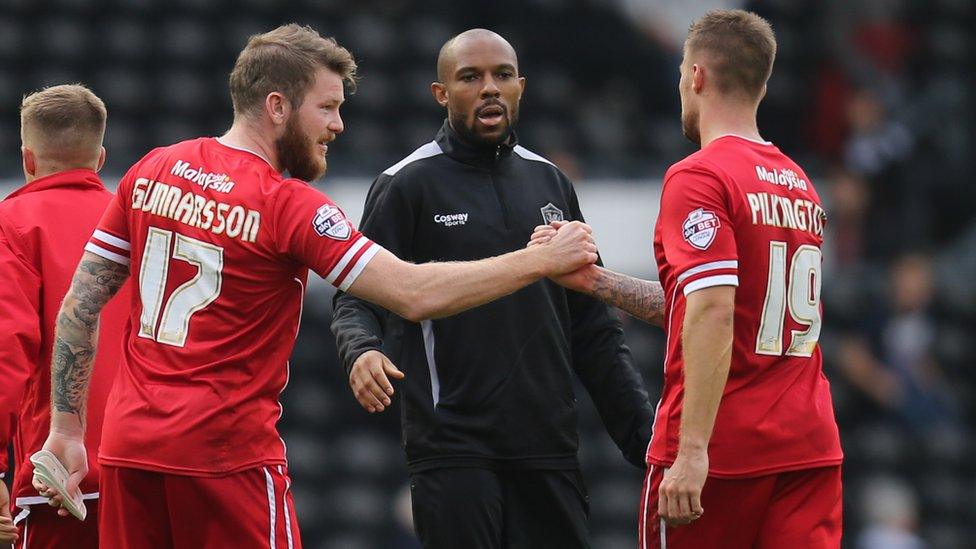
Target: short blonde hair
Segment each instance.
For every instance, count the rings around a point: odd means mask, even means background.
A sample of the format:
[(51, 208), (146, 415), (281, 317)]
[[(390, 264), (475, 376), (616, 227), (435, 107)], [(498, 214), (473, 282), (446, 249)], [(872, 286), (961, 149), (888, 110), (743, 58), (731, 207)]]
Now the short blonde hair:
[(100, 153), (106, 125), (107, 111), (102, 100), (82, 84), (69, 84), (49, 87), (27, 95), (23, 98), (20, 110), (22, 139), (25, 145), (38, 148), (46, 157), (64, 162), (87, 162)]
[(722, 93), (741, 93), (752, 99), (759, 99), (771, 74), (777, 47), (774, 33), (769, 22), (756, 14), (742, 10), (712, 10), (691, 25), (685, 45), (687, 52), (705, 54), (711, 62), (719, 89)]
[(319, 67), (328, 68), (340, 76), (351, 93), (355, 91), (357, 66), (351, 53), (332, 38), (326, 38), (310, 27), (291, 23), (262, 34), (251, 36), (246, 46), (239, 55), (229, 78), (229, 86), (235, 115), (247, 114), (259, 108), (269, 93), (276, 92), (283, 94), (294, 107), (300, 106), (308, 89), (313, 85), (316, 71)]

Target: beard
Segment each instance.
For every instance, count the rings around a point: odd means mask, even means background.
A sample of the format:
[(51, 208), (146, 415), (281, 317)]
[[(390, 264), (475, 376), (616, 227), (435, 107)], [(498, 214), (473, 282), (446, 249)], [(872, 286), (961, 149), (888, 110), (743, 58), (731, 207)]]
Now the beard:
[(286, 123), (284, 134), (275, 140), (275, 147), (279, 161), (291, 177), (310, 182), (319, 178), (326, 172), (327, 164), (324, 157), (317, 154), (316, 143), (302, 132), (298, 122), (297, 116), (292, 114)]
[[(511, 110), (505, 107), (499, 102), (490, 102), (475, 110), (469, 125), (466, 113), (450, 110), (448, 114), (451, 127), (458, 133), (462, 140), (477, 147), (491, 147), (499, 145), (508, 141), (518, 120), (518, 105), (514, 106)], [(477, 118), (479, 111), (489, 105), (501, 106), (504, 110), (503, 116), (504, 120), (502, 131), (496, 135), (486, 135), (478, 131)]]
[(682, 112), (681, 118), (683, 135), (693, 143), (699, 146), (701, 145), (701, 139), (699, 123), (699, 113), (696, 111), (690, 111)]

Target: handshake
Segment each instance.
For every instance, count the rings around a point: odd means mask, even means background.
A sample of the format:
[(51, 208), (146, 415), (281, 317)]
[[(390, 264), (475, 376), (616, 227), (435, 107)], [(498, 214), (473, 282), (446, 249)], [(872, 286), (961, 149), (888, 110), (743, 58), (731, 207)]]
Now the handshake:
[(548, 225), (541, 225), (536, 227), (527, 245), (528, 249), (537, 247), (548, 252), (553, 262), (552, 267), (546, 270), (547, 276), (555, 282), (569, 289), (586, 293), (592, 292), (594, 283), (599, 275), (599, 269), (596, 265), (598, 249), (592, 237), (592, 230), (587, 224), (577, 221), (570, 222), (555, 221)]

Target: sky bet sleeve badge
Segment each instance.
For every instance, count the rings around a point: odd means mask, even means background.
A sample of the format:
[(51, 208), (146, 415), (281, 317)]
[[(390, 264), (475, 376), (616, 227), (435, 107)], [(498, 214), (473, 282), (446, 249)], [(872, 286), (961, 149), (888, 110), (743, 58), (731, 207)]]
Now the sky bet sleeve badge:
[(564, 213), (551, 202), (540, 209), (544, 220), (544, 224), (549, 224), (554, 221), (564, 221)]
[(690, 212), (683, 224), (683, 236), (686, 241), (694, 247), (700, 250), (705, 250), (711, 245), (715, 238), (717, 231), (720, 226), (720, 221), (714, 212), (708, 211), (701, 208)]
[(326, 204), (317, 209), (316, 214), (312, 221), (313, 226), (317, 234), (341, 241), (349, 239), (351, 232), (351, 228), (343, 214), (336, 206), (330, 204)]

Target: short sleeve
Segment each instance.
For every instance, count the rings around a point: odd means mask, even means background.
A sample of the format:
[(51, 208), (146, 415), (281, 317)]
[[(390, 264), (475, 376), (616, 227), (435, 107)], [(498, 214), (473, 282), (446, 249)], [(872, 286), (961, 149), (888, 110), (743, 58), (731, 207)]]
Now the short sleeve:
[(686, 295), (704, 288), (723, 285), (738, 286), (738, 255), (726, 188), (714, 175), (706, 171), (686, 169), (670, 175), (664, 185), (659, 225), (665, 257), (675, 273), (677, 286)]
[(279, 251), (303, 263), (339, 290), (346, 291), (355, 281), (369, 262), (382, 248), (361, 234), (345, 216), (341, 209), (326, 195), (303, 182), (294, 181), (282, 187), (274, 207), (274, 224), (275, 238)]
[(130, 262), (130, 255), (131, 247), (129, 239), (129, 229), (126, 205), (129, 201), (129, 192), (132, 187), (129, 174), (127, 174), (119, 184), (116, 194), (110, 202), (89, 241), (85, 246), (85, 250), (117, 263), (128, 266)]

